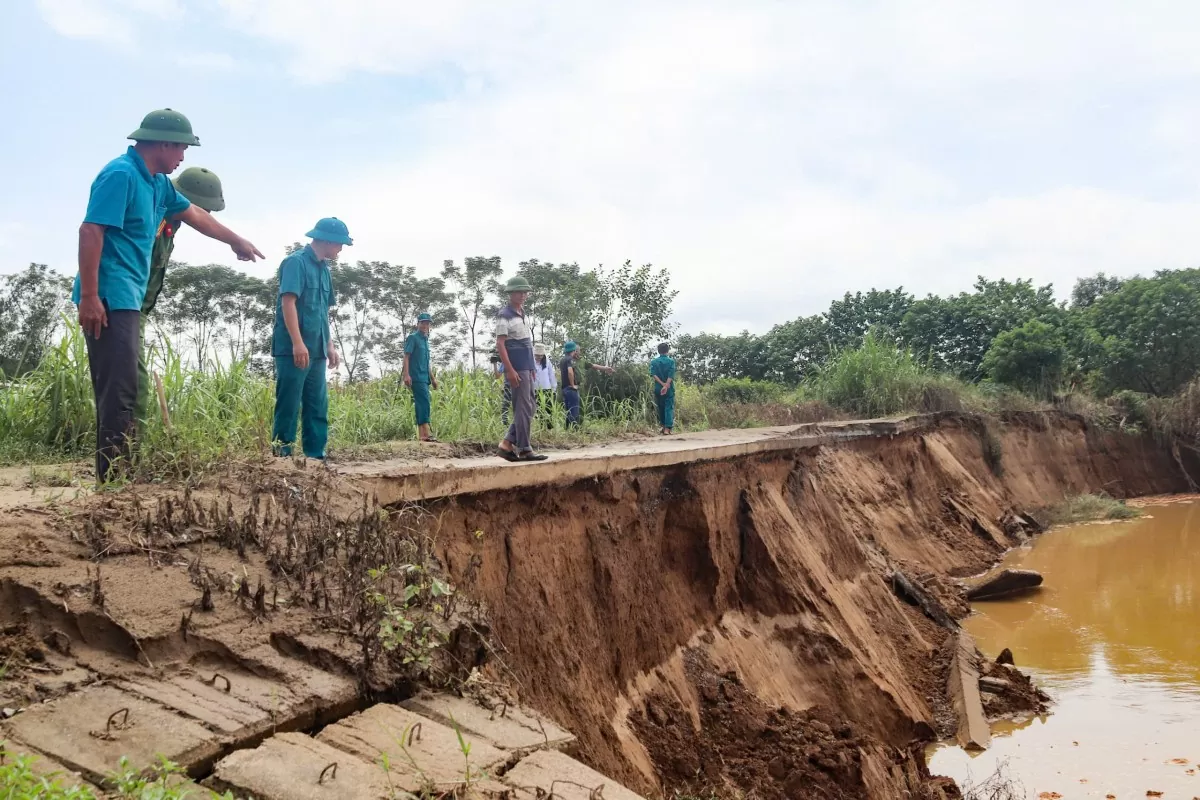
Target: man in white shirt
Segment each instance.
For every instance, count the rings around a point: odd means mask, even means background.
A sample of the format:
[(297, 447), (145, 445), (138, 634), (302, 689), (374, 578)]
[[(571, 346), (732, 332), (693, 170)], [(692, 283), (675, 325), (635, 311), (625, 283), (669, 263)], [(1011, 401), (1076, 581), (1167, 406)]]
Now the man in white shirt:
[(536, 344), (534, 348), (535, 364), (535, 386), (538, 417), (551, 426), (553, 421), (553, 402), (557, 388), (557, 372), (553, 364), (547, 359), (545, 344)]

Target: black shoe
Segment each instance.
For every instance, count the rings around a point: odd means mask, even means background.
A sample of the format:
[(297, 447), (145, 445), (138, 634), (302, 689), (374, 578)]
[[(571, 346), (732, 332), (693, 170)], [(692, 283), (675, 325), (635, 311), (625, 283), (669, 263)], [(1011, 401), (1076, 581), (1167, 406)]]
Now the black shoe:
[(517, 459), (521, 461), (543, 461), (549, 458), (546, 454), (531, 451), (521, 454)]
[(516, 462), (522, 459), (517, 453), (510, 450), (506, 450), (502, 448), (497, 448), (497, 455), (502, 458), (510, 462)]

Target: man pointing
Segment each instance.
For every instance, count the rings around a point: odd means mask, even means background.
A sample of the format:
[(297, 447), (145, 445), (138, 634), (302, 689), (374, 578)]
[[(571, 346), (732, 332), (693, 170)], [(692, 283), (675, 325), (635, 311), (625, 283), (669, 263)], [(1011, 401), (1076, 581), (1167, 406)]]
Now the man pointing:
[(136, 143), (102, 169), (93, 182), (85, 218), (79, 232), (79, 269), (72, 293), (86, 341), (97, 414), (98, 441), (96, 459), (97, 481), (103, 483), (111, 478), (114, 462), (128, 456), (127, 437), (135, 422), (134, 411), (137, 399), (141, 308), (150, 275), (151, 252), (159, 225), (167, 216), (184, 222), (206, 236), (229, 244), (240, 260), (253, 261), (264, 256), (247, 240), (231, 231), (179, 193), (167, 176), (181, 165), (187, 147), (200, 145), (188, 119), (177, 111), (165, 109), (149, 113), (129, 138)]

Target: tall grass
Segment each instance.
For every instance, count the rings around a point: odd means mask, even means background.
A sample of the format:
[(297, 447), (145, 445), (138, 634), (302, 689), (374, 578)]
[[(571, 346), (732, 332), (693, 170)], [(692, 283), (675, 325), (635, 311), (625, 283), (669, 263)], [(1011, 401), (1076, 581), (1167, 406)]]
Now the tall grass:
[[(173, 477), (191, 474), (227, 459), (262, 456), (269, 452), (274, 404), (274, 385), (271, 377), (255, 373), (243, 362), (211, 364), (203, 371), (188, 368), (179, 354), (167, 344), (150, 347), (150, 369), (161, 376), (171, 427), (165, 425), (154, 391), (138, 439), (134, 470), (141, 477)], [(66, 335), (33, 372), (4, 388), (0, 396), (0, 464), (74, 459), (90, 459), (95, 445), (95, 412), (84, 340), (77, 325), (68, 325)], [(411, 393), (396, 376), (362, 383), (330, 385), (330, 452), (336, 456), (386, 442), (415, 439), (417, 430)], [(493, 444), (503, 436), (500, 383), (486, 373), (457, 369), (439, 373), (439, 389), (432, 393), (432, 429), (445, 441)], [(565, 412), (559, 400), (534, 420), (535, 441), (563, 446), (653, 429), (650, 398), (631, 397), (612, 401), (589, 395), (582, 429), (565, 431)]]

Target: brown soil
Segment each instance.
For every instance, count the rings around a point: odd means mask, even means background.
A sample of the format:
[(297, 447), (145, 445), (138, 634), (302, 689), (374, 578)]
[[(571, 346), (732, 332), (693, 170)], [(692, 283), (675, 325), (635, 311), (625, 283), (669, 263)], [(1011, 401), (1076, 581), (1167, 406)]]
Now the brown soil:
[(1049, 709), (1050, 698), (1033, 684), (1030, 678), (1015, 667), (991, 662), (985, 659), (981, 663), (980, 675), (1008, 682), (1008, 688), (999, 693), (984, 692), (982, 696), (985, 713), (990, 721), (1005, 718), (1045, 713)]
[[(864, 753), (863, 781), (871, 798), (903, 797), (900, 787), (921, 784), (906, 765), (908, 748), (952, 724), (945, 703), (945, 677), (934, 661), (947, 633), (917, 607), (897, 597), (886, 575), (902, 567), (956, 615), (967, 610), (953, 579), (982, 572), (1026, 533), (1012, 526), (1012, 517), (1070, 495), (1099, 489), (1123, 496), (1179, 491), (1185, 482), (1170, 457), (1142, 439), (1095, 431), (1071, 417), (1035, 415), (996, 428), (1003, 462), (988, 457), (983, 427), (975, 420), (944, 417), (933, 427), (893, 437), (866, 437), (825, 447), (624, 473), (560, 488), (463, 495), (429, 505), (440, 521), (442, 558), (453, 578), (471, 571), (470, 593), (485, 603), (497, 644), (492, 671), (520, 688), (521, 698), (579, 734), (584, 755), (594, 767), (648, 794), (670, 794), (681, 785), (680, 774), (644, 736), (649, 704), (676, 714), (684, 708), (699, 727), (702, 705), (687, 659), (702, 656), (718, 675), (736, 674), (739, 689), (757, 700), (761, 720), (783, 708), (796, 718), (819, 709), (833, 727), (849, 726)], [(740, 783), (729, 770), (706, 778), (717, 791)]]
[[(1018, 419), (999, 429), (1004, 468), (999, 469), (977, 421), (950, 416), (903, 435), (858, 438), (826, 446), (618, 473), (565, 486), (464, 495), (380, 513), (351, 481), (320, 470), (253, 466), (189, 489), (146, 486), (0, 513), (0, 626), (3, 646), (24, 660), (0, 684), (0, 704), (28, 705), (94, 680), (150, 675), (202, 665), (288, 683), (297, 662), (356, 679), (367, 690), (407, 692), (407, 680), (454, 683), (482, 665), (468, 686), (511, 693), (576, 733), (588, 764), (650, 796), (709, 790), (768, 797), (953, 797), (953, 791), (930, 779), (913, 747), (945, 728), (945, 680), (934, 659), (948, 632), (918, 607), (897, 596), (887, 576), (900, 568), (954, 616), (967, 611), (953, 579), (982, 571), (1019, 538), (1011, 516), (1085, 490), (1128, 496), (1178, 491), (1184, 482), (1173, 459), (1141, 439), (1088, 430), (1080, 421), (1062, 416)], [(381, 654), (363, 575), (385, 563), (416, 563), (447, 574), (460, 591), (431, 623), (455, 645), (418, 673)], [(403, 582), (382, 587), (389, 597), (403, 593)]]

